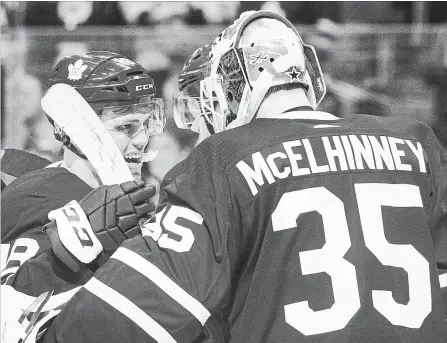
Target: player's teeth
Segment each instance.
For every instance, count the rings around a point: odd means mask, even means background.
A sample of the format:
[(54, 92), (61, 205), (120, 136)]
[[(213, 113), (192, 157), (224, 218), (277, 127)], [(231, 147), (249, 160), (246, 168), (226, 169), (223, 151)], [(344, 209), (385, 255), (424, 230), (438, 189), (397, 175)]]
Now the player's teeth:
[(125, 156), (126, 161), (132, 160), (136, 160), (140, 161), (142, 156), (141, 154), (137, 153), (133, 153), (125, 155)]

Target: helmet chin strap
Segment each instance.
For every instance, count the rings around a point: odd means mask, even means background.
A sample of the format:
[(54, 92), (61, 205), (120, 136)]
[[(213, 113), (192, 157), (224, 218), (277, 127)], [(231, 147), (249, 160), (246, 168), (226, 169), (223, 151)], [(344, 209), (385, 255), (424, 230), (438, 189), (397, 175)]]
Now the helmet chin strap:
[(155, 150), (149, 149), (149, 151), (142, 154), (142, 162), (150, 162), (154, 160), (157, 156), (158, 154), (158, 150)]

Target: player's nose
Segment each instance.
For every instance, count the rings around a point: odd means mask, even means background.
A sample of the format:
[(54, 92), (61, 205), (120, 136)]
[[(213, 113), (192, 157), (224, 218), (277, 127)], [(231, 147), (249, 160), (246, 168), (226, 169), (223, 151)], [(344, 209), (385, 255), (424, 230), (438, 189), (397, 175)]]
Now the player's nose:
[(149, 137), (145, 130), (141, 130), (135, 137), (133, 137), (131, 142), (138, 150), (142, 150), (148, 143), (149, 141)]

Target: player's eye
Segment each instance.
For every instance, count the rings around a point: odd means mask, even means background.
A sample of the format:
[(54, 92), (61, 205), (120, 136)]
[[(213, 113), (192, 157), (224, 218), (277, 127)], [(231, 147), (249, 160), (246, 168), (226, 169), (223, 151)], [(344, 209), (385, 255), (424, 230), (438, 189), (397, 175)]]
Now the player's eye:
[(131, 124), (122, 124), (124, 125), (120, 125), (116, 127), (115, 128), (115, 129), (121, 132), (123, 132), (127, 134), (131, 134), (132, 128), (133, 130), (133, 125)]

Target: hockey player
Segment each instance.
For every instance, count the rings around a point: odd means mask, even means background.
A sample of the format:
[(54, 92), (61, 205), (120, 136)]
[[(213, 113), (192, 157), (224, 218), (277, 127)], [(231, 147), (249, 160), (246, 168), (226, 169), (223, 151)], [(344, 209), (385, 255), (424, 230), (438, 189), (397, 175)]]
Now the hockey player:
[[(136, 179), (141, 177), (142, 160), (150, 136), (162, 132), (165, 120), (162, 100), (155, 97), (155, 86), (151, 78), (140, 65), (120, 55), (108, 52), (93, 52), (83, 56), (72, 56), (64, 58), (58, 63), (48, 83), (48, 87), (58, 83), (70, 84), (82, 95), (98, 114), (125, 158), (132, 173)], [(64, 159), (46, 168), (27, 174), (16, 180), (2, 192), (2, 242), (5, 256), (2, 252), (2, 264), (7, 257), (6, 265), (2, 267), (2, 277), (16, 270), (21, 262), (38, 253), (40, 242), (35, 242), (41, 234), (40, 230), (47, 220), (48, 211), (61, 207), (71, 200), (79, 200), (91, 190), (101, 184), (92, 166), (82, 153), (70, 142), (70, 138), (56, 125), (54, 136), (65, 144)]]
[[(141, 178), (142, 159), (150, 136), (162, 132), (165, 120), (162, 100), (155, 97), (155, 86), (151, 78), (140, 65), (120, 55), (109, 52), (93, 52), (83, 56), (72, 56), (63, 58), (57, 65), (48, 83), (49, 87), (59, 82), (71, 85), (82, 95), (98, 114), (122, 153), (135, 179)], [(7, 261), (5, 266), (2, 265), (2, 277), (16, 270), (20, 263), (39, 252), (40, 244), (37, 239), (41, 234), (40, 230), (47, 220), (48, 211), (61, 207), (71, 200), (80, 200), (93, 188), (98, 187), (101, 183), (92, 166), (82, 153), (70, 142), (70, 138), (56, 125), (54, 136), (65, 144), (64, 159), (46, 168), (27, 174), (16, 180), (2, 192), (2, 240), (4, 256)]]
[[(141, 178), (141, 168), (149, 136), (161, 133), (165, 123), (163, 99), (155, 98), (156, 91), (154, 83), (142, 66), (118, 54), (107, 52), (93, 52), (83, 56), (73, 56), (62, 59), (56, 67), (53, 76), (49, 79), (48, 87), (58, 83), (66, 83), (75, 87), (95, 111), (108, 130), (125, 159), (133, 175), (137, 178)], [(55, 137), (67, 146), (64, 155), (64, 159), (59, 165), (71, 170), (92, 187), (100, 186), (100, 181), (91, 165), (82, 153), (71, 143), (69, 138), (56, 125), (55, 130)]]
[[(304, 44), (293, 26), (282, 17), (269, 12), (259, 11), (242, 17), (220, 35), (213, 44), (210, 73), (204, 83), (215, 134), (201, 142), (187, 159), (170, 172), (164, 181), (164, 209), (142, 227), (142, 235), (126, 241), (111, 258), (70, 301), (55, 320), (45, 338), (45, 342), (323, 342), (339, 343), (370, 342), (443, 342), (447, 336), (441, 290), (438, 273), (446, 273), (446, 230), (437, 225), (446, 217), (446, 198), (442, 191), (446, 173), (446, 157), (429, 126), (415, 121), (362, 115), (340, 119), (316, 109), (326, 90), (316, 55), (312, 47)], [(219, 111), (213, 106), (213, 96), (219, 100)]]
[[(108, 52), (92, 52), (82, 56), (72, 56), (61, 59), (47, 85), (63, 83), (73, 86), (87, 101), (97, 113), (125, 158), (135, 180), (121, 185), (103, 186), (91, 164), (59, 127), (55, 126), (55, 136), (65, 144), (64, 160), (50, 166), (18, 177), (2, 191), (2, 280), (2, 294), (13, 303), (2, 302), (2, 320), (7, 318), (11, 309), (10, 304), (22, 306), (21, 311), (33, 302), (26, 298), (22, 304), (18, 299), (38, 296), (49, 290), (61, 299), (63, 293), (85, 283), (94, 269), (114, 251), (122, 241), (139, 233), (138, 220), (149, 215), (155, 208), (151, 198), (155, 193), (154, 187), (145, 185), (140, 179), (142, 161), (150, 136), (162, 132), (165, 120), (162, 100), (155, 98), (155, 86), (151, 78), (141, 66), (123, 56)], [(71, 259), (62, 245), (58, 254), (52, 250), (50, 239), (54, 241), (55, 231), (44, 233), (41, 228), (49, 222), (48, 213), (74, 200), (79, 201), (82, 209), (91, 221), (98, 220), (108, 222), (101, 231), (87, 232), (83, 229), (70, 238), (70, 245), (78, 240), (83, 247), (92, 248), (102, 247), (91, 260), (87, 269), (79, 270), (79, 261)], [(63, 265), (59, 259), (61, 254), (71, 262), (70, 269)], [(66, 212), (70, 222), (73, 217), (73, 209), (68, 205)], [(78, 223), (81, 217), (72, 221)]]

